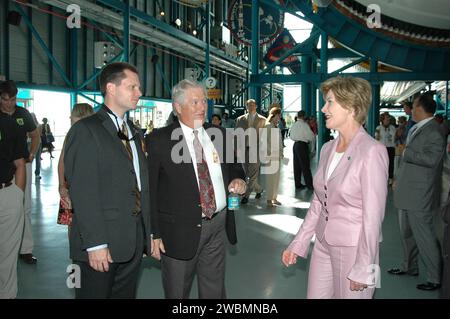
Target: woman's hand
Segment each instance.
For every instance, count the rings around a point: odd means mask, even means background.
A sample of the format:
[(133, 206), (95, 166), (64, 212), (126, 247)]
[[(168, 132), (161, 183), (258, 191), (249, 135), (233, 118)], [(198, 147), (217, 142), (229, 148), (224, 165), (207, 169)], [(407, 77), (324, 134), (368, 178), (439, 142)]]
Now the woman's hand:
[(350, 280), (350, 290), (353, 291), (362, 291), (368, 287), (367, 284), (364, 284), (360, 283)]
[(297, 260), (297, 255), (294, 253), (288, 250), (284, 250), (282, 256), (282, 260), (283, 264), (287, 267), (289, 267), (289, 265), (295, 264)]

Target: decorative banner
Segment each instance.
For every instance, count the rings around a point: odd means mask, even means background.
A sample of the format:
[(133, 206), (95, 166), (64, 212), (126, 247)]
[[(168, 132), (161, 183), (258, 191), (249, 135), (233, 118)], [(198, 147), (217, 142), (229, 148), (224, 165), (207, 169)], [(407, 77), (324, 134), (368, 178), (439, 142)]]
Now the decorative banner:
[[(247, 46), (251, 46), (251, 20), (252, 0), (234, 0), (229, 8), (228, 15), (228, 26), (233, 36), (240, 42)], [(279, 35), (282, 30), (284, 22), (284, 12), (269, 5), (260, 2), (259, 7), (260, 35), (259, 45), (265, 44), (271, 41)], [(285, 6), (283, 0), (273, 0), (274, 3), (281, 6)]]
[[(294, 47), (296, 43), (289, 31), (287, 29), (283, 29), (283, 31), (269, 48), (266, 54), (263, 59), (269, 65), (275, 62), (286, 52)], [(292, 73), (297, 73), (300, 69), (300, 63), (298, 57), (294, 55), (292, 55), (286, 58), (285, 58), (283, 62), (278, 65), (289, 68)]]

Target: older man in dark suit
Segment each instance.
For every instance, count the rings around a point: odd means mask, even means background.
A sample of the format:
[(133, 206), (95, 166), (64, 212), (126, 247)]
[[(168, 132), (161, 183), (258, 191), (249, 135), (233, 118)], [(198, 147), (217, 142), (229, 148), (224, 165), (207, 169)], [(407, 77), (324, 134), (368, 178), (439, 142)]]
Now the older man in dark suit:
[(204, 122), (207, 105), (205, 90), (200, 84), (184, 79), (174, 87), (172, 93), (173, 105), (179, 119), (166, 127), (154, 130), (146, 139), (146, 147), (148, 154), (152, 224), (154, 243), (153, 257), (161, 261), (162, 271), (162, 279), (166, 298), (180, 299), (188, 298), (194, 275), (197, 274), (199, 298), (225, 298), (225, 233), (232, 244), (236, 243), (236, 234), (233, 211), (227, 211), (227, 195), (231, 192), (241, 194), (245, 192), (246, 188), (242, 166), (234, 161), (234, 152), (227, 147), (233, 138), (227, 139), (225, 129)]
[(135, 109), (141, 95), (139, 78), (136, 70), (131, 64), (116, 62), (105, 67), (100, 76), (100, 85), (104, 100), (104, 105), (96, 114), (78, 121), (70, 130), (66, 138), (64, 163), (66, 177), (74, 211), (74, 215), (70, 237), (70, 255), (81, 271), (81, 287), (76, 289), (76, 298), (135, 298), (139, 269), (145, 246), (151, 248), (148, 179), (148, 173), (140, 135), (131, 122), (126, 118), (126, 112)]
[(440, 191), (443, 163), (443, 158), (445, 151), (445, 142), (437, 122), (433, 120), (433, 115), (436, 109), (436, 104), (431, 95), (423, 93), (414, 100), (412, 112), (413, 119), (416, 123), (408, 132), (406, 143), (394, 186), (394, 204), (399, 210), (399, 221), (405, 256), (402, 268), (394, 268), (387, 271), (392, 274), (397, 275), (409, 274), (417, 276), (418, 266), (418, 254), (422, 257), (425, 267), (423, 273), (428, 282), (417, 285), (418, 290), (434, 290), (439, 289), (441, 280), (442, 259), (436, 234), (433, 225), (433, 212), (439, 205)]

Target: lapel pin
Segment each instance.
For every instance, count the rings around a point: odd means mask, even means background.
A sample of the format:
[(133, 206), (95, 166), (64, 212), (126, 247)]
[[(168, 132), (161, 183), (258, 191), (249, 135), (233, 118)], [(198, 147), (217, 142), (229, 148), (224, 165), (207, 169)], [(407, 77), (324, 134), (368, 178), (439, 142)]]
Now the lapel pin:
[(352, 157), (348, 156), (348, 160), (351, 160), (351, 158)]

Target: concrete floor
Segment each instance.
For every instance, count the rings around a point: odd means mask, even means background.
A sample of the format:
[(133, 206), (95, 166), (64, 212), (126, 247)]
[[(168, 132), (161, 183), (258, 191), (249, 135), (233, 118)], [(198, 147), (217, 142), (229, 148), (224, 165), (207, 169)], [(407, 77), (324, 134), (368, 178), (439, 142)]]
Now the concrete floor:
[[(277, 299), (306, 298), (308, 260), (299, 259), (297, 265), (285, 269), (280, 260), (282, 251), (291, 240), (298, 227), (299, 218), (304, 218), (312, 192), (305, 190), (295, 192), (291, 160), (287, 166), (283, 166), (278, 198), (284, 205), (280, 207), (268, 209), (265, 205), (266, 200), (264, 194), (261, 199), (255, 200), (252, 195), (248, 204), (236, 212), (238, 235), (238, 245), (228, 247), (226, 279), (227, 293), (229, 299), (238, 298)], [(32, 221), (35, 244), (34, 253), (38, 259), (37, 265), (29, 265), (20, 261), (18, 266), (19, 286), (18, 298), (74, 298), (74, 292), (65, 285), (68, 274), (66, 270), (70, 262), (68, 251), (67, 227), (56, 223), (59, 199), (57, 173), (57, 161), (59, 153), (55, 152), (55, 159), (50, 160), (48, 152), (43, 154), (41, 181), (33, 180), (32, 191)], [(426, 281), (423, 277), (393, 276), (386, 273), (387, 269), (400, 264), (403, 256), (398, 230), (397, 214), (392, 202), (392, 193), (390, 190), (383, 228), (383, 241), (380, 252), (381, 288), (377, 289), (375, 297), (384, 299), (401, 298), (416, 298), (431, 299), (438, 298), (438, 292), (425, 292), (415, 288), (416, 284)], [(142, 265), (137, 298), (163, 298), (163, 294), (159, 263), (151, 258), (144, 258)], [(285, 156), (292, 157), (292, 143), (286, 140)], [(198, 298), (195, 282), (191, 294), (191, 298)]]

